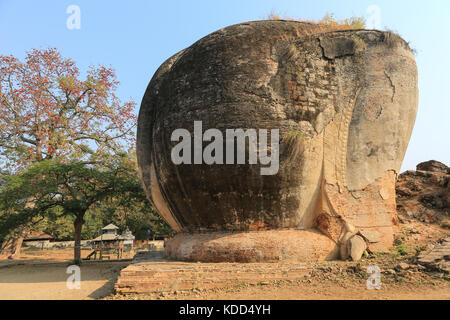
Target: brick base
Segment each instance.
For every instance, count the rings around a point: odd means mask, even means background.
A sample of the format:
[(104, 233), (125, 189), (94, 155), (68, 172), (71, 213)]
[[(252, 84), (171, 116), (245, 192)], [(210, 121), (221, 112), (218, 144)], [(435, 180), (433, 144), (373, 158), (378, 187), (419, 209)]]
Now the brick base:
[(269, 262), (287, 260), (292, 260), (306, 262), (310, 262), (337, 259), (339, 255), (337, 246), (335, 242), (314, 229), (307, 230), (279, 229), (281, 230), (272, 230), (241, 232), (232, 233), (222, 232), (195, 234), (180, 233), (166, 243), (165, 249), (167, 258), (172, 259), (186, 261), (219, 262)]
[(311, 270), (311, 266), (304, 263), (292, 262), (270, 263), (200, 263), (178, 262), (161, 259), (149, 259), (150, 261), (143, 259), (135, 259), (134, 263), (123, 269), (115, 286), (115, 292), (121, 294), (163, 292), (168, 292), (176, 290), (190, 290), (195, 288), (208, 289), (225, 287), (233, 283), (252, 283), (256, 284), (276, 280), (296, 280), (302, 277)]

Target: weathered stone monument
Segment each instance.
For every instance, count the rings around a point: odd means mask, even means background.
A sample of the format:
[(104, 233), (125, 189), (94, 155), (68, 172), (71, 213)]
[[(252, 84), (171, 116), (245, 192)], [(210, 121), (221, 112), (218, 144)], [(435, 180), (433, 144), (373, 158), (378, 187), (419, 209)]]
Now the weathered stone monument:
[[(365, 250), (378, 251), (390, 248), (397, 223), (395, 193), (395, 181), (404, 156), (415, 120), (418, 101), (417, 70), (413, 54), (407, 43), (398, 36), (389, 32), (362, 30), (327, 30), (315, 24), (282, 20), (244, 23), (224, 28), (201, 39), (164, 62), (154, 75), (143, 98), (138, 121), (137, 150), (140, 175), (148, 197), (162, 216), (179, 233), (166, 244), (166, 256), (175, 259), (201, 261), (263, 261), (290, 260), (311, 261), (341, 258), (358, 259)], [(224, 133), (228, 129), (279, 129), (279, 166), (276, 174), (262, 175), (260, 169), (266, 166), (260, 163), (222, 164), (218, 163), (174, 164), (170, 154), (177, 142), (172, 140), (174, 130), (184, 128), (194, 135), (194, 121), (202, 121), (202, 132), (214, 128)], [(273, 147), (258, 152), (275, 152)], [(212, 142), (202, 141), (203, 148)]]

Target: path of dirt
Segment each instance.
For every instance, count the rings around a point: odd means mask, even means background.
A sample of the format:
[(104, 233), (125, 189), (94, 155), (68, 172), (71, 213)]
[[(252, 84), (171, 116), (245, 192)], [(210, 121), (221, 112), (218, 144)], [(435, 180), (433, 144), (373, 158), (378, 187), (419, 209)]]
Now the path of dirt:
[[(70, 260), (73, 256), (73, 249), (58, 249), (54, 250), (24, 250), (21, 255), (14, 260), (9, 260), (5, 257), (0, 257), (0, 299), (39, 299), (48, 300), (59, 299), (63, 300), (76, 299), (96, 299), (104, 297), (112, 293), (114, 284), (121, 269), (127, 266), (131, 262), (127, 261), (113, 262), (109, 261), (93, 262), (84, 262), (81, 267), (80, 272), (80, 289), (68, 289), (66, 283), (67, 279), (73, 274), (66, 273), (67, 267), (71, 264)], [(83, 250), (82, 256), (86, 256), (91, 251), (87, 250)]]
[(71, 274), (66, 273), (68, 263), (35, 264), (13, 265), (0, 268), (0, 299), (38, 299), (51, 300), (56, 299), (60, 300), (73, 299), (96, 299), (104, 297), (112, 293), (114, 284), (121, 269), (129, 264), (129, 262), (101, 262), (96, 263), (87, 263), (81, 266), (80, 273), (81, 278), (80, 289), (68, 289), (66, 285), (66, 281)]

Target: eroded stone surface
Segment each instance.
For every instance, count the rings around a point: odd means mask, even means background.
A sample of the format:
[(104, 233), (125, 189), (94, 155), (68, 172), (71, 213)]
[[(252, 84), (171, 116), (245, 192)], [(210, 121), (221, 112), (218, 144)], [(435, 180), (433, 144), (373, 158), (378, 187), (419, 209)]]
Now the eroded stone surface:
[(447, 173), (449, 169), (445, 164), (435, 161), (427, 161), (417, 165), (418, 171), (410, 170), (399, 175), (396, 185), (397, 207), (398, 213), (408, 219), (415, 218), (423, 222), (430, 223), (437, 223), (448, 227), (448, 221), (450, 213), (450, 174)]
[[(174, 229), (181, 232), (241, 232), (244, 239), (248, 230), (264, 230), (316, 228), (322, 232), (324, 250), (328, 248), (327, 240), (339, 246), (348, 235), (347, 225), (353, 225), (356, 231), (372, 231), (371, 239), (366, 239), (370, 250), (385, 250), (391, 245), (396, 224), (395, 183), (413, 126), (417, 109), (417, 70), (412, 52), (403, 40), (388, 32), (358, 30), (327, 32), (312, 24), (290, 21), (258, 21), (231, 26), (208, 35), (166, 61), (152, 78), (142, 102), (138, 122), (137, 152), (141, 178), (148, 196), (156, 208)], [(204, 131), (213, 127), (222, 131), (235, 128), (280, 129), (280, 166), (277, 175), (260, 176), (260, 165), (174, 165), (169, 153), (175, 143), (169, 140), (174, 129), (183, 128), (193, 132), (193, 121), (202, 121)], [(205, 246), (203, 254), (174, 254), (178, 259), (208, 259), (209, 246)], [(221, 252), (221, 259), (233, 259), (237, 244), (232, 251), (220, 250), (210, 252)], [(305, 246), (310, 248), (314, 240), (307, 237)], [(298, 259), (308, 259), (307, 255), (298, 255)]]
[(450, 274), (450, 237), (446, 237), (448, 238), (442, 239), (441, 243), (440, 243), (431, 250), (423, 253), (418, 257), (418, 263), (432, 270), (442, 271)]
[(356, 47), (355, 40), (344, 37), (338, 37), (332, 38), (324, 37), (320, 39), (320, 46), (322, 47), (324, 56), (329, 59), (333, 59), (344, 56), (349, 55), (353, 55), (355, 52), (355, 45)]

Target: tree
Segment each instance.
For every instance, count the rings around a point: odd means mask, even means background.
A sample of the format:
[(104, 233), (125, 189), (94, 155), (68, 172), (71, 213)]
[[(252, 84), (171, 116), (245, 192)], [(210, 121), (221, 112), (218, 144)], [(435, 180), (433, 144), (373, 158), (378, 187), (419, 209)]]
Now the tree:
[[(114, 93), (119, 83), (112, 68), (102, 66), (90, 67), (85, 79), (81, 80), (80, 73), (74, 62), (61, 56), (57, 49), (50, 48), (43, 50), (32, 49), (26, 56), (23, 62), (12, 56), (0, 56), (0, 161), (0, 170), (7, 169), (3, 174), (7, 182), (4, 187), (0, 186), (0, 233), (0, 239), (4, 239), (5, 232), (10, 232), (11, 236), (21, 238), (29, 226), (48, 227), (63, 236), (67, 236), (67, 223), (72, 221), (75, 228), (75, 240), (79, 242), (84, 221), (87, 216), (89, 233), (93, 233), (99, 221), (90, 219), (93, 212), (108, 213), (108, 218), (136, 227), (152, 225), (154, 229), (171, 230), (154, 211), (146, 199), (135, 168), (134, 149), (126, 149), (130, 144), (134, 146), (136, 117), (133, 113), (135, 103), (131, 101), (122, 103)], [(145, 218), (141, 224), (137, 223), (138, 215)], [(63, 227), (57, 228), (56, 223), (63, 223)], [(123, 156), (125, 149), (128, 153), (128, 158)]]
[(112, 68), (91, 66), (84, 80), (80, 80), (80, 72), (72, 60), (63, 58), (55, 47), (43, 50), (34, 49), (27, 53), (24, 63), (12, 56), (0, 56), (0, 155), (3, 161), (3, 166), (11, 171), (16, 171), (33, 163), (47, 159), (74, 160), (82, 160), (89, 163), (100, 162), (123, 150), (125, 145), (134, 144), (136, 117), (133, 113), (135, 103), (131, 101), (122, 103), (114, 93), (119, 83)]
[[(107, 166), (89, 165), (79, 161), (63, 162), (56, 160), (45, 160), (38, 162), (22, 173), (4, 177), (4, 185), (0, 190), (0, 211), (4, 211), (0, 218), (0, 238), (16, 227), (30, 222), (39, 217), (43, 218), (54, 213), (54, 209), (59, 209), (63, 215), (71, 215), (74, 219), (74, 237), (75, 241), (74, 260), (77, 265), (81, 263), (80, 245), (82, 229), (86, 212), (96, 205), (120, 198), (126, 199), (123, 204), (142, 201), (143, 190), (133, 167), (123, 156)], [(33, 199), (31, 206), (29, 199)]]
[[(134, 144), (136, 117), (133, 113), (135, 103), (131, 101), (122, 103), (114, 93), (119, 83), (116, 79), (114, 69), (103, 66), (91, 66), (84, 80), (80, 80), (80, 72), (72, 60), (65, 58), (54, 48), (40, 50), (34, 49), (27, 53), (24, 62), (12, 56), (0, 56), (0, 167), (12, 173), (18, 172), (37, 162), (50, 159), (58, 159), (64, 161), (76, 160), (88, 163), (103, 163), (124, 150), (125, 145)], [(19, 244), (27, 228), (19, 226), (19, 232), (15, 233)]]

